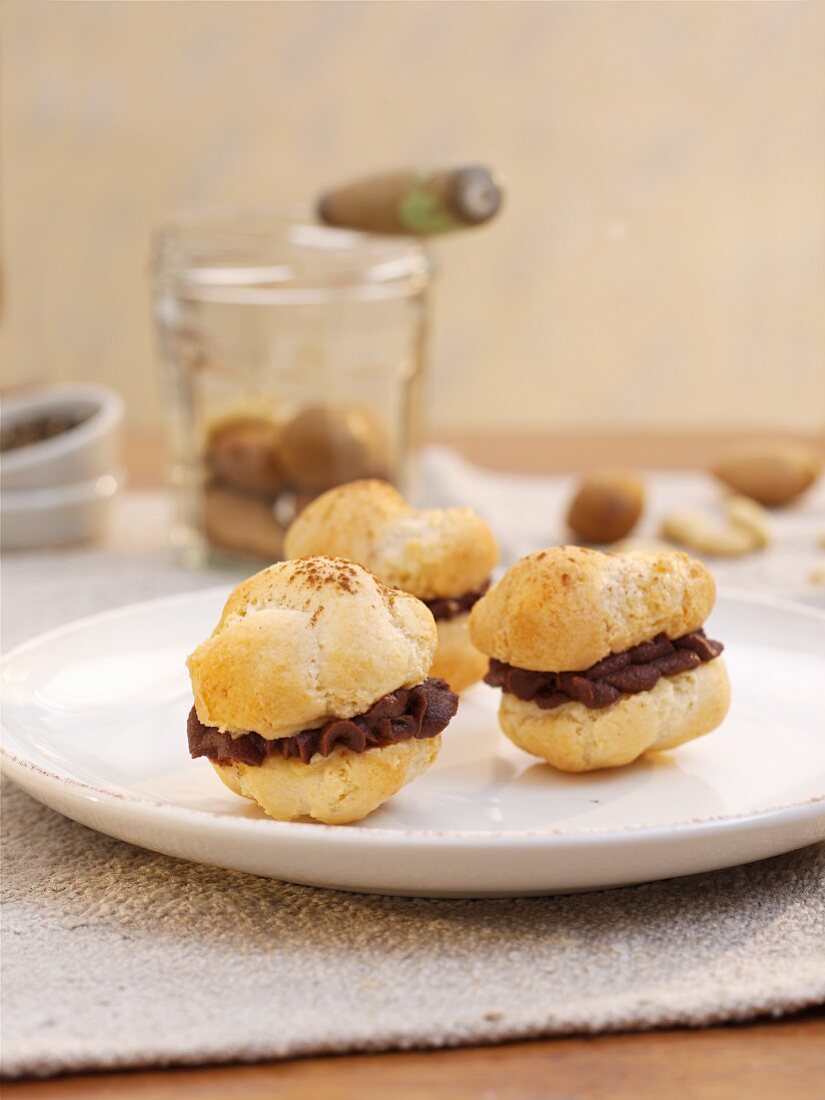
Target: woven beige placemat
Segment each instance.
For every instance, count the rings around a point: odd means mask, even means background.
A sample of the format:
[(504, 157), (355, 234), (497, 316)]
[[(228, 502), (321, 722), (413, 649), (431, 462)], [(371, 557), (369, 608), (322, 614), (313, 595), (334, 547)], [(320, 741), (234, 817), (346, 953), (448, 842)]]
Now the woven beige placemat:
[[(825, 848), (809, 849), (739, 869), (617, 891), (567, 897), (480, 901), (394, 899), (327, 892), (189, 864), (120, 843), (68, 821), (6, 784), (3, 791), (2, 1056), (6, 1075), (44, 1075), (73, 1070), (262, 1059), (312, 1053), (435, 1046), (550, 1035), (712, 1023), (791, 1011), (825, 1000)], [(3, 561), (3, 647), (70, 619), (131, 601), (221, 582), (228, 575), (188, 573), (171, 565), (161, 549), (137, 553), (115, 550), (10, 557)]]
[(825, 998), (825, 851), (821, 846), (735, 870), (617, 891), (552, 898), (480, 901), (400, 899), (326, 892), (180, 862), (117, 842), (62, 818), (11, 788), (4, 797), (3, 1064), (6, 1075), (49, 1074), (74, 1070), (279, 1058), (301, 1054), (448, 1045), (571, 1033), (703, 1024), (795, 1010)]

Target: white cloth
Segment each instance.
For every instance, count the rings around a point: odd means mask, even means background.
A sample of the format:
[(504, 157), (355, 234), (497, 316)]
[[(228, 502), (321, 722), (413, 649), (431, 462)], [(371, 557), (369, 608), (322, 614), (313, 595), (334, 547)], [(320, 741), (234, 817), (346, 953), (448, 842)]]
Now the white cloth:
[[(472, 466), (450, 450), (433, 447), (424, 452), (419, 500), (423, 507), (445, 507), (460, 503), (473, 507), (493, 526), (500, 543), (505, 567), (532, 550), (564, 542), (569, 536), (565, 529), (564, 515), (577, 478), (573, 476), (530, 476), (495, 473)], [(817, 583), (812, 578), (816, 570), (825, 567), (825, 478), (791, 508), (770, 511), (774, 540), (769, 548), (740, 558), (705, 557), (718, 583), (768, 593), (825, 607), (825, 572)], [(720, 487), (710, 476), (695, 472), (648, 471), (644, 476), (647, 487), (646, 511), (633, 538), (655, 539), (664, 515), (681, 508), (717, 511), (721, 495)]]

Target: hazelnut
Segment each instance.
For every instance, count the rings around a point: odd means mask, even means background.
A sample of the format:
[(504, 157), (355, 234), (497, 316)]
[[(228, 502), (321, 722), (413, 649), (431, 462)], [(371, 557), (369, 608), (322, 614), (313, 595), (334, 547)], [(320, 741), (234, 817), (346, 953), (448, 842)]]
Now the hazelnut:
[(627, 536), (639, 522), (644, 506), (644, 486), (640, 479), (631, 473), (622, 471), (598, 471), (583, 477), (568, 509), (567, 522), (572, 531), (585, 542), (610, 543)]
[(283, 555), (283, 529), (277, 521), (269, 504), (259, 497), (247, 496), (219, 487), (212, 487), (205, 491), (203, 502), (203, 526), (206, 537), (213, 546), (240, 555), (270, 562), (280, 560)]
[(212, 429), (208, 438), (206, 452), (207, 461), (216, 479), (228, 485), (273, 497), (284, 485), (284, 476), (280, 458), (280, 430), (278, 425), (266, 419), (247, 417), (223, 423)]
[(710, 469), (715, 477), (736, 492), (768, 506), (780, 506), (792, 502), (816, 481), (822, 470), (822, 457), (815, 449), (802, 444), (786, 442), (740, 444), (728, 452)]
[(281, 458), (288, 478), (302, 489), (319, 490), (359, 478), (385, 475), (387, 467), (387, 450), (385, 434), (381, 426), (367, 410), (356, 406), (336, 408), (324, 405), (311, 405), (298, 412), (284, 428), (281, 440)]

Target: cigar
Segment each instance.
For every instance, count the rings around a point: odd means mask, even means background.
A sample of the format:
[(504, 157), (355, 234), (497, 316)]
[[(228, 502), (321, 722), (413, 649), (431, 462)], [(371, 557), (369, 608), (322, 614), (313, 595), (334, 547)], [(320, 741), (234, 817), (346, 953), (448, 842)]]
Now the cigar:
[(437, 171), (401, 171), (355, 181), (326, 193), (318, 200), (317, 211), (319, 219), (327, 225), (374, 233), (427, 236), (444, 233), (484, 223), (493, 217), (502, 205), (502, 190), (489, 169), (479, 164), (456, 169)]

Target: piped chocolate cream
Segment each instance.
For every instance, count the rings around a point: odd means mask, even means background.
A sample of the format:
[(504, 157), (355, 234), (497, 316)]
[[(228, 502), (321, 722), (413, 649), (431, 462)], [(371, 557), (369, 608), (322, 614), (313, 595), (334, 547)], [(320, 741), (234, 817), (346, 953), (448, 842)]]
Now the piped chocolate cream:
[(364, 714), (345, 719), (331, 719), (322, 726), (284, 738), (267, 739), (251, 731), (236, 736), (201, 723), (193, 706), (188, 716), (187, 729), (190, 755), (194, 758), (205, 756), (217, 764), (242, 763), (259, 767), (269, 755), (300, 759), (306, 765), (316, 753), (326, 758), (339, 746), (360, 754), (372, 748), (381, 748), (410, 739), (427, 739), (439, 735), (458, 711), (458, 697), (443, 679), (431, 678), (409, 689), (401, 688), (382, 697)]
[(436, 621), (448, 621), (469, 612), (472, 608), (485, 594), (489, 588), (491, 583), (488, 579), (484, 584), (457, 597), (445, 597), (423, 601), (429, 609)]
[(602, 709), (617, 701), (622, 694), (634, 694), (652, 689), (662, 676), (672, 676), (694, 668), (719, 656), (724, 648), (722, 643), (708, 639), (701, 628), (673, 641), (662, 632), (651, 641), (607, 657), (585, 670), (576, 672), (543, 672), (523, 669), (492, 659), (484, 682), (526, 701), (534, 702), (541, 710), (551, 710), (570, 702), (579, 702), (591, 709)]

